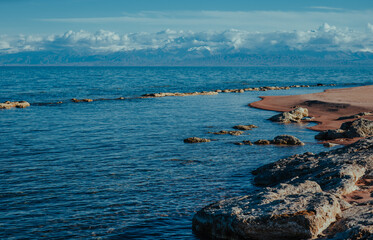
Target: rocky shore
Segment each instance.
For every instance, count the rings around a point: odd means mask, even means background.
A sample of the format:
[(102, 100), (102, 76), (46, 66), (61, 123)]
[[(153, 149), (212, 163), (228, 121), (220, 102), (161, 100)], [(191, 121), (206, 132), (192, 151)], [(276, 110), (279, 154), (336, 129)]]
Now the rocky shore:
[(317, 154), (307, 153), (300, 155), (295, 155), (261, 167), (253, 171), (255, 185), (261, 187), (247, 195), (223, 200), (205, 207), (196, 213), (193, 219), (193, 230), (198, 235), (214, 239), (368, 239), (373, 239), (373, 137), (371, 137), (338, 149)]

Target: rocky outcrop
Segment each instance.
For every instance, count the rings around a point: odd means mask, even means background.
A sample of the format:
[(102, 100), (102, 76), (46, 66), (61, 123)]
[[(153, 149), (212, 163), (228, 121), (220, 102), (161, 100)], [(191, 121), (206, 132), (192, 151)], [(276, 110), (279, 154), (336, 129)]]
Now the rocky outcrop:
[(189, 137), (191, 138), (184, 139), (184, 143), (198, 143), (207, 142), (211, 142), (211, 139), (200, 138), (196, 137)]
[(223, 131), (215, 132), (207, 132), (209, 133), (217, 135), (227, 135), (227, 134), (231, 135), (238, 136), (244, 133), (243, 131), (229, 131), (221, 130)]
[[(198, 234), (205, 235), (209, 238), (222, 239), (313, 239), (317, 238), (348, 239), (373, 239), (373, 187), (368, 184), (373, 184), (373, 136), (345, 147), (317, 154), (307, 153), (296, 155), (268, 164), (253, 171), (255, 184), (262, 187), (245, 196), (227, 199), (210, 205), (197, 212), (193, 219), (193, 229)], [(358, 196), (359, 191), (366, 193), (370, 198), (366, 201), (362, 201)], [(350, 193), (354, 193), (352, 202), (348, 200)]]
[(306, 108), (299, 107), (289, 112), (285, 112), (272, 116), (269, 120), (276, 122), (288, 123), (293, 122), (300, 122), (304, 117), (308, 117), (308, 109)]
[(210, 205), (197, 212), (193, 219), (193, 229), (196, 233), (217, 239), (291, 239), (308, 239), (317, 236), (341, 215), (340, 205), (336, 197), (331, 194), (322, 191), (319, 185), (315, 182), (309, 181), (292, 185), (288, 184), (281, 184), (274, 188), (267, 188), (242, 197), (238, 197), (225, 200)]
[(340, 138), (351, 138), (362, 137), (373, 136), (373, 121), (368, 120), (363, 118), (361, 118), (354, 121), (346, 122), (341, 125), (340, 129), (323, 131), (316, 135), (315, 138), (319, 140), (332, 140)]
[(341, 120), (350, 119), (359, 118), (365, 116), (369, 116), (373, 114), (370, 112), (362, 112), (360, 113), (348, 116), (339, 117), (337, 120)]
[(201, 92), (183, 93), (177, 93), (179, 92), (173, 93), (159, 93), (145, 94), (140, 97), (143, 98), (155, 98), (162, 97), (177, 96), (181, 97), (185, 96), (189, 96), (206, 95), (215, 95), (219, 93), (215, 91), (203, 91)]
[(251, 124), (252, 125), (237, 125), (233, 127), (233, 129), (242, 130), (242, 131), (251, 130), (254, 128), (259, 128), (255, 125)]
[(279, 145), (304, 145), (304, 143), (297, 138), (293, 136), (289, 135), (279, 135), (281, 136), (276, 136), (271, 142), (272, 144)]
[(0, 109), (4, 109), (19, 108), (25, 108), (30, 106), (30, 103), (29, 103), (25, 101), (21, 101), (13, 102), (7, 101), (3, 103), (0, 103)]

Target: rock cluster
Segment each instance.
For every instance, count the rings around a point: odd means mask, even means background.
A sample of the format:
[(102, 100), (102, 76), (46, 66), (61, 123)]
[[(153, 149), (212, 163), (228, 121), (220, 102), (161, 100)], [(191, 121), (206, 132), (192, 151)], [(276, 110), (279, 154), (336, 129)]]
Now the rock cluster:
[(251, 141), (247, 140), (240, 142), (236, 142), (233, 144), (238, 145), (253, 145)]
[(358, 204), (343, 200), (345, 195), (361, 190), (370, 191), (369, 196), (373, 196), (373, 187), (356, 185), (359, 179), (373, 179), (373, 137), (361, 140), (351, 145), (330, 151), (317, 154), (307, 153), (300, 155), (295, 155), (264, 166), (253, 171), (255, 185), (265, 187), (256, 190), (245, 196), (227, 199), (207, 206), (196, 213), (193, 219), (193, 229), (197, 234), (204, 235), (209, 238), (220, 239), (322, 239), (326, 238), (339, 239), (373, 239), (373, 200), (367, 201), (362, 201)]
[(142, 98), (155, 98), (160, 97), (177, 96), (188, 96), (205, 95), (215, 95), (219, 93), (215, 91), (203, 91), (201, 92), (183, 93), (177, 93), (179, 92), (173, 93), (159, 93), (145, 94), (140, 97)]
[(293, 122), (300, 122), (303, 118), (308, 117), (308, 109), (306, 108), (299, 107), (289, 112), (285, 112), (272, 116), (269, 120), (276, 122), (288, 123)]
[(198, 143), (207, 142), (211, 142), (211, 139), (200, 138), (196, 137), (191, 137), (183, 140), (185, 141), (183, 142), (188, 143)]
[(332, 140), (340, 138), (350, 138), (363, 137), (372, 136), (373, 134), (373, 121), (368, 120), (363, 118), (359, 118), (358, 120), (346, 122), (341, 125), (340, 129), (323, 131), (316, 135), (315, 138), (319, 140)]
[(254, 142), (254, 144), (259, 145), (267, 145), (271, 144), (278, 145), (304, 145), (304, 143), (297, 138), (293, 136), (289, 135), (278, 135), (280, 136), (276, 136), (273, 140), (265, 140), (261, 139)]
[(4, 109), (19, 108), (25, 108), (30, 106), (30, 103), (29, 103), (25, 101), (21, 101), (13, 102), (7, 101), (3, 103), (0, 103), (0, 109)]

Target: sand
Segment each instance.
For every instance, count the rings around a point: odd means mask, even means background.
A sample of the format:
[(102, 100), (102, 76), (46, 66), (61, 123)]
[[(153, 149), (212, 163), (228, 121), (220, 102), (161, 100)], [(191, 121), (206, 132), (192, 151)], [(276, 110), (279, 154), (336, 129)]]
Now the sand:
[[(292, 110), (297, 106), (306, 107), (309, 111), (309, 116), (314, 117), (313, 121), (318, 125), (308, 128), (313, 130), (320, 131), (339, 128), (343, 122), (355, 120), (352, 118), (350, 119), (338, 120), (338, 118), (352, 115), (364, 112), (373, 112), (373, 85), (367, 86), (337, 89), (330, 89), (323, 92), (310, 94), (286, 96), (266, 96), (260, 101), (249, 104), (252, 107), (268, 110), (284, 112)], [(341, 144), (349, 144), (358, 140), (359, 139), (341, 139), (334, 141), (329, 141)], [(373, 115), (363, 117), (373, 121)]]

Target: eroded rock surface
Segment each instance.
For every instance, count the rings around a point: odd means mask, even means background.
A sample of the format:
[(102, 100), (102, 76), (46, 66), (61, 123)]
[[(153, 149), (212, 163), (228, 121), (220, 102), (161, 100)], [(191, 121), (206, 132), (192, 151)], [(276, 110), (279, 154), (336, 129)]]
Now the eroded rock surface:
[[(197, 212), (193, 219), (193, 229), (198, 234), (205, 235), (209, 238), (220, 239), (349, 239), (373, 239), (373, 136), (344, 147), (317, 154), (310, 153), (298, 154), (261, 167), (253, 171), (255, 184), (263, 187), (245, 196), (227, 199), (210, 205)], [(366, 200), (358, 195), (367, 194)]]
[(279, 145), (304, 145), (304, 143), (297, 138), (293, 136), (289, 135), (278, 135), (280, 136), (276, 136), (271, 142), (272, 144)]
[(341, 125), (340, 129), (323, 131), (316, 135), (315, 138), (319, 140), (332, 140), (340, 138), (350, 138), (363, 137), (372, 136), (373, 134), (373, 121), (368, 120), (363, 118), (359, 118), (359, 119), (352, 121), (346, 122)]
[(0, 103), (0, 109), (4, 109), (19, 108), (25, 108), (30, 106), (30, 103), (29, 103), (25, 101), (19, 101), (13, 102), (7, 101), (3, 103)]
[(292, 185), (288, 184), (281, 184), (274, 188), (267, 188), (242, 197), (238, 197), (224, 200), (210, 205), (197, 212), (193, 219), (193, 229), (196, 233), (217, 239), (307, 239), (315, 237), (325, 229), (341, 215), (340, 205), (336, 197), (331, 194), (322, 191), (319, 185), (315, 182), (309, 181)]
[(215, 132), (207, 132), (209, 133), (217, 135), (227, 135), (227, 134), (231, 135), (238, 136), (244, 133), (243, 131), (231, 131), (221, 130), (223, 131)]
[(299, 107), (289, 112), (285, 112), (272, 116), (269, 120), (276, 122), (288, 123), (293, 122), (300, 122), (304, 117), (308, 117), (308, 109), (306, 108)]

